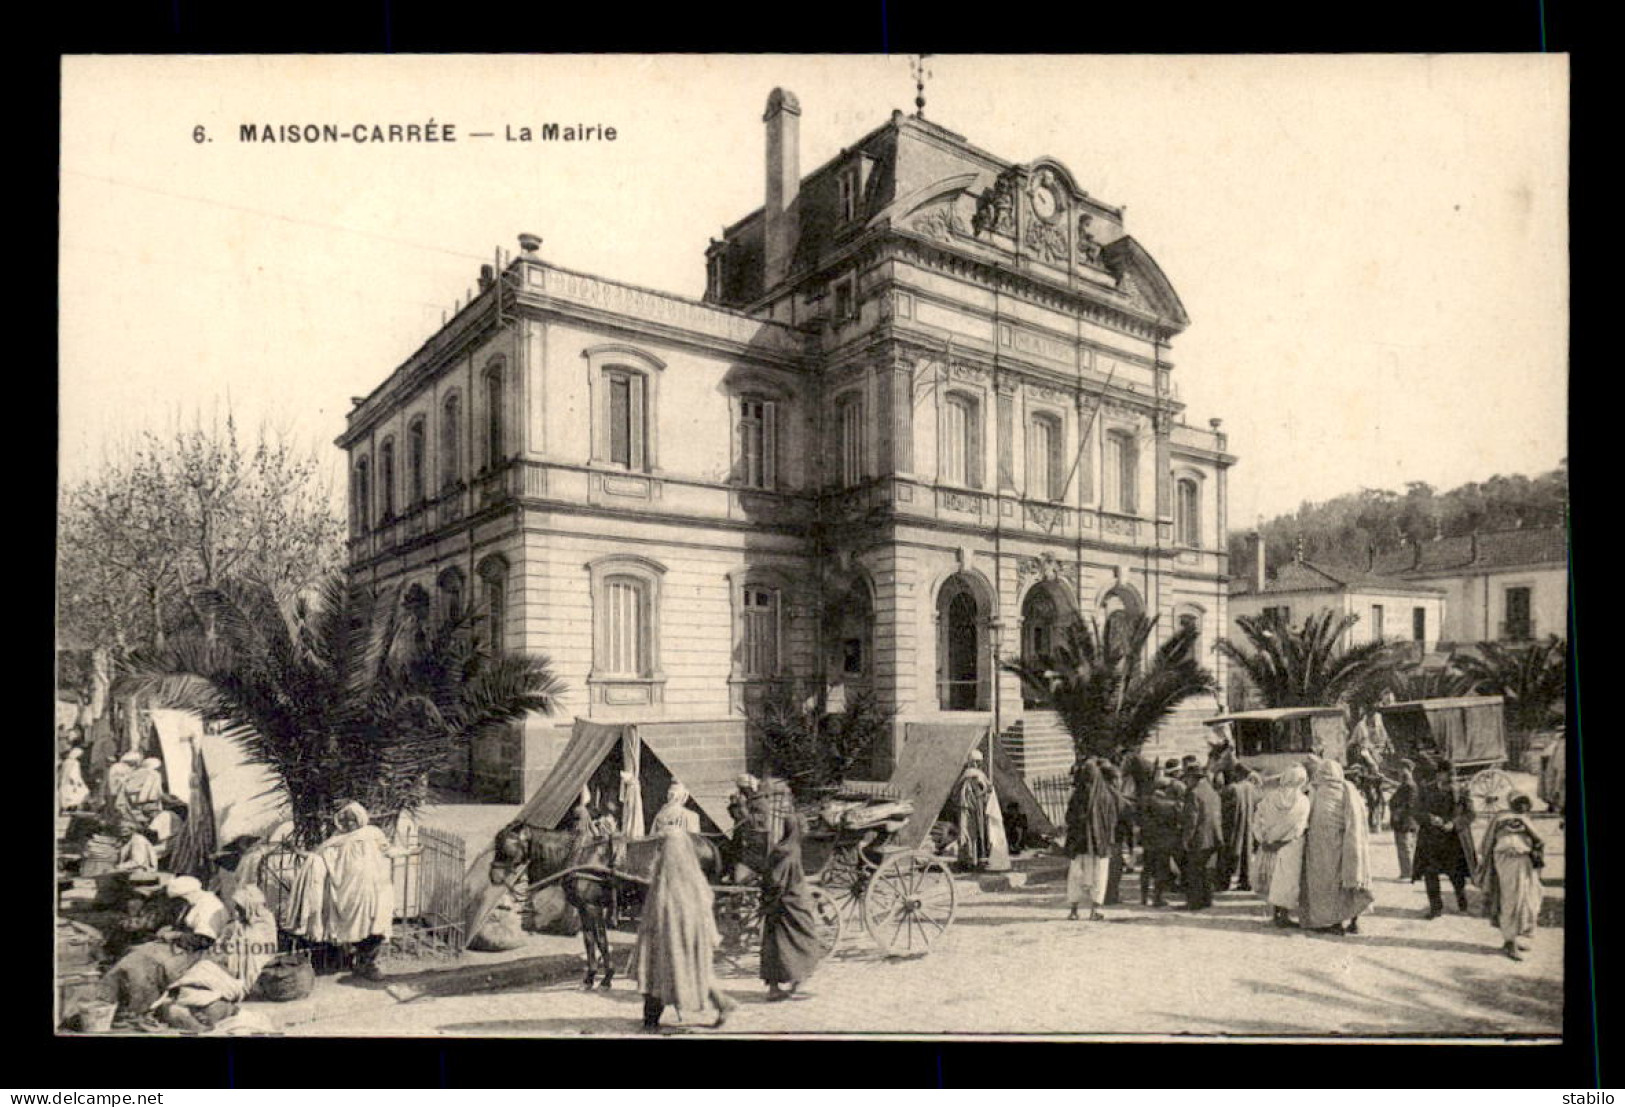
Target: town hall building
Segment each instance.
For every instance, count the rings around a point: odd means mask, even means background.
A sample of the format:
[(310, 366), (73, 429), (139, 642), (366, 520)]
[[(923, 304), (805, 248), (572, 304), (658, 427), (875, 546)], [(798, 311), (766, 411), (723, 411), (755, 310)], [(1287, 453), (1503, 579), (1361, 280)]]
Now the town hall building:
[(870, 768), (884, 779), (910, 722), (973, 721), (994, 725), (1017, 766), (1031, 777), (1067, 770), (1072, 748), (1053, 716), (1030, 705), (1001, 660), (1044, 653), (1068, 621), (1088, 615), (1107, 628), (1134, 612), (1158, 617), (1159, 639), (1184, 622), (1198, 627), (1203, 661), (1225, 680), (1214, 642), (1227, 628), (1226, 475), (1234, 460), (1219, 422), (1189, 425), (1173, 384), (1172, 341), (1189, 323), (1176, 291), (1113, 206), (1089, 194), (1066, 166), (1046, 157), (1011, 164), (935, 123), (901, 112), (811, 173), (800, 169), (797, 98), (778, 89), (767, 100), (765, 201), (710, 244), (703, 302), (551, 266), (530, 234), (511, 263), (482, 273), (480, 292), (352, 411), (338, 444), (349, 454), (351, 578), (363, 586), (398, 589), (409, 610), (482, 613), (499, 649), (544, 653), (569, 688), (556, 718), (534, 717), (473, 749), (471, 789), (487, 798), (515, 802), (537, 787), (567, 740), (572, 718), (631, 722), (708, 810), (719, 806), (733, 774), (754, 764), (746, 713), (775, 686), (842, 701), (863, 690), (897, 713), (893, 740)]

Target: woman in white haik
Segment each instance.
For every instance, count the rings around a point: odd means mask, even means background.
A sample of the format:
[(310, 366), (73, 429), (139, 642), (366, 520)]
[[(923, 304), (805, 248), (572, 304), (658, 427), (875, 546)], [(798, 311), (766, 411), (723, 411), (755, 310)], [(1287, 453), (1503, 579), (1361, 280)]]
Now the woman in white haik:
[(1305, 836), (1309, 821), (1312, 801), (1307, 793), (1308, 773), (1302, 766), (1294, 765), (1282, 774), (1268, 778), (1253, 815), (1253, 833), (1257, 848), (1252, 879), (1253, 888), (1272, 909), (1272, 924), (1284, 928), (1296, 925), (1289, 916), (1299, 909)]

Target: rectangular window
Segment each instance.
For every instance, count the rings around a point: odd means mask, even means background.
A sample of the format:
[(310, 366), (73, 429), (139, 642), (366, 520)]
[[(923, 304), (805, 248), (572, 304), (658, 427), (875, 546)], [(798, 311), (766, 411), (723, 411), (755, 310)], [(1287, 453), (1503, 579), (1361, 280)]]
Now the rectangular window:
[(944, 424), (942, 478), (945, 482), (972, 488), (980, 488), (982, 471), (980, 409), (976, 401), (966, 396), (956, 394), (949, 397), (944, 407)]
[(417, 419), (410, 426), (408, 432), (409, 500), (410, 506), (417, 506), (425, 500), (425, 471), (426, 457), (425, 426), (422, 419)]
[(767, 678), (777, 675), (779, 663), (778, 624), (776, 595), (771, 589), (745, 588), (743, 597), (742, 666), (744, 675), (749, 678)]
[(1290, 606), (1281, 606), (1267, 606), (1262, 609), (1262, 614), (1265, 619), (1273, 618), (1290, 626), (1291, 618)]
[(1510, 587), (1505, 590), (1505, 616), (1503, 637), (1517, 641), (1530, 640), (1533, 636), (1531, 592), (1530, 587)]
[(622, 371), (607, 371), (604, 375), (605, 461), (638, 471), (645, 467), (647, 435), (644, 378), (639, 374)]
[(385, 520), (394, 518), (396, 505), (395, 494), (395, 472), (394, 447), (392, 442), (387, 442), (381, 447), (380, 458), (380, 478), (382, 505), (382, 516)]
[(1371, 641), (1381, 641), (1385, 639), (1384, 616), (1384, 610), (1382, 605), (1371, 605)]
[(1415, 642), (1423, 644), (1426, 640), (1426, 609), (1422, 607), (1414, 607), (1412, 618), (1412, 637)]
[(642, 676), (646, 668), (646, 642), (643, 589), (638, 581), (630, 578), (611, 578), (606, 583), (605, 674), (619, 676)]
[(1107, 509), (1131, 516), (1138, 513), (1138, 459), (1134, 436), (1125, 433), (1115, 432), (1106, 436), (1105, 478), (1108, 483), (1106, 503)]
[(853, 281), (849, 279), (838, 282), (835, 286), (834, 317), (837, 322), (843, 322), (853, 319), (857, 315)]
[(844, 221), (852, 221), (857, 215), (858, 182), (858, 176), (855, 168), (841, 173), (839, 177), (839, 194), (840, 218)]
[(849, 486), (861, 482), (864, 477), (864, 415), (862, 399), (859, 395), (849, 395), (841, 401), (838, 409), (839, 423), (840, 473), (842, 483)]
[(776, 405), (771, 401), (746, 398), (740, 401), (740, 427), (741, 479), (748, 487), (768, 489), (776, 486)]
[(1055, 451), (1053, 425), (1049, 419), (1037, 418), (1030, 422), (1028, 448), (1028, 498), (1048, 501), (1057, 498), (1059, 490), (1055, 475), (1052, 455)]
[(1177, 497), (1176, 506), (1178, 539), (1180, 544), (1194, 548), (1200, 545), (1199, 514), (1199, 487), (1194, 480), (1183, 480), (1177, 483)]

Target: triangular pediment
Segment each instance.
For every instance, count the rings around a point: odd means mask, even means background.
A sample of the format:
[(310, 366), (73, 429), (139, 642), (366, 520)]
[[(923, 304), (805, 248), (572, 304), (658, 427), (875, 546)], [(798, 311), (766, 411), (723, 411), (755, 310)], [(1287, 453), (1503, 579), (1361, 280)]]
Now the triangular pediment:
[(1181, 301), (1167, 277), (1147, 251), (1130, 236), (1125, 235), (1105, 247), (1102, 254), (1107, 267), (1119, 278), (1120, 288), (1140, 306), (1179, 330), (1187, 326), (1190, 321)]

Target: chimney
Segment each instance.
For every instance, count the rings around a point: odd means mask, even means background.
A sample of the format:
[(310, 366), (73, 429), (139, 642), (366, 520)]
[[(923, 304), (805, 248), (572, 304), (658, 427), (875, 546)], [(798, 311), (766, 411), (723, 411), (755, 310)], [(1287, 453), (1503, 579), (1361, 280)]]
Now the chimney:
[(1267, 579), (1266, 570), (1265, 542), (1260, 531), (1255, 530), (1248, 534), (1247, 541), (1252, 553), (1253, 571), (1252, 584), (1255, 594), (1264, 594)]
[(490, 288), (494, 281), (494, 267), (489, 264), (485, 264), (480, 267), (480, 273), (478, 287), (482, 293)]
[(769, 96), (763, 120), (766, 125), (766, 191), (764, 213), (764, 291), (777, 286), (788, 273), (792, 253), (799, 235), (799, 216), (797, 198), (799, 186), (799, 104), (794, 94), (776, 87)]
[(1411, 568), (1413, 570), (1419, 570), (1423, 555), (1423, 547), (1420, 541), (1413, 538), (1411, 542), (1413, 549), (1413, 558)]

